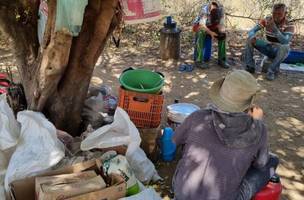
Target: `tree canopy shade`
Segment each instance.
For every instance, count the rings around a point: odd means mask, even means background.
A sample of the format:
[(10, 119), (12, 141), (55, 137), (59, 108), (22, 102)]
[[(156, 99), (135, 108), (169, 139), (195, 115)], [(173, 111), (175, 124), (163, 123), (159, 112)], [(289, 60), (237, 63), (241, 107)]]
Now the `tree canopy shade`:
[(28, 109), (43, 112), (55, 125), (58, 129), (62, 129), (73, 135), (77, 135), (79, 131), (79, 127), (81, 123), (81, 113), (84, 101), (86, 96), (93, 70), (98, 58), (104, 49), (107, 40), (121, 20), (121, 10), (118, 0), (89, 0), (84, 13), (83, 22), (80, 33), (77, 37), (73, 37), (71, 33), (68, 29), (55, 30), (57, 0), (48, 0), (48, 16), (42, 43), (39, 45), (37, 34), (37, 28), (38, 12), (40, 0), (0, 0), (0, 31), (12, 39), (14, 52), (16, 59), (21, 83), (23, 85), (28, 105)]

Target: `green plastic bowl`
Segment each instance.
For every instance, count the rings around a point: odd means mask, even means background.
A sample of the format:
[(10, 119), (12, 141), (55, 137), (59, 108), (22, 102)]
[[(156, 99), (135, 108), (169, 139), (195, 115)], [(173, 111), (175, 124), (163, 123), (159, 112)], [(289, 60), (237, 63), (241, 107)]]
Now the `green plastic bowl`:
[(164, 84), (164, 77), (161, 73), (143, 69), (130, 69), (122, 73), (119, 79), (121, 85), (128, 90), (144, 93), (156, 94), (160, 92)]

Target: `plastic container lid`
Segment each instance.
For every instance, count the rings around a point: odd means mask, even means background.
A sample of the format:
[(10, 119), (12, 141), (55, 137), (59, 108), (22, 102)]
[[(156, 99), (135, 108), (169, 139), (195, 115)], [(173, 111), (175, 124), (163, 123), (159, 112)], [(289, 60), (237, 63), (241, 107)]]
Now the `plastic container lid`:
[(177, 123), (181, 123), (192, 113), (200, 109), (197, 105), (189, 103), (176, 103), (178, 104), (174, 104), (167, 106), (168, 114), (168, 118), (172, 121)]

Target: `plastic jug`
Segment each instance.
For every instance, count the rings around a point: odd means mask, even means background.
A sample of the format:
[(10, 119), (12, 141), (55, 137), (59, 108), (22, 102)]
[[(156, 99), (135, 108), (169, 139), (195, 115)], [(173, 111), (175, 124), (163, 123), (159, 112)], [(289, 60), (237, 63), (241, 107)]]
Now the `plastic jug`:
[(173, 143), (173, 137), (174, 133), (172, 129), (173, 128), (167, 127), (165, 128), (164, 128), (162, 137), (161, 138), (161, 156), (164, 161), (172, 161), (174, 159), (176, 150), (176, 145), (177, 144)]
[(252, 200), (280, 200), (280, 198), (282, 190), (282, 186), (280, 182), (280, 179), (278, 175), (273, 175), (268, 184), (259, 192), (256, 194)]

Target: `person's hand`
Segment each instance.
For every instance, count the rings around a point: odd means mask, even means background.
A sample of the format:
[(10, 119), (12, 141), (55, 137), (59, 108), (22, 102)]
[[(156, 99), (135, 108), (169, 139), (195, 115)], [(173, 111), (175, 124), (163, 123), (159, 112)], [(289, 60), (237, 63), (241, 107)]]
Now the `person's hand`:
[(198, 23), (196, 24), (194, 24), (192, 28), (193, 32), (198, 32), (200, 29), (200, 24)]
[(279, 30), (278, 29), (273, 19), (269, 19), (271, 20), (267, 20), (266, 23), (266, 28), (267, 28), (271, 30), (275, 33)]
[(214, 39), (219, 35), (216, 33), (211, 31), (210, 34), (212, 38), (213, 39)]
[(253, 38), (249, 38), (250, 41), (253, 46), (256, 44), (256, 37), (251, 37)]
[(254, 118), (254, 119), (261, 120), (263, 119), (263, 110), (258, 106), (255, 105), (253, 106), (249, 109), (248, 114)]

